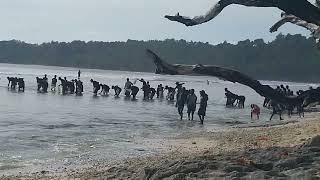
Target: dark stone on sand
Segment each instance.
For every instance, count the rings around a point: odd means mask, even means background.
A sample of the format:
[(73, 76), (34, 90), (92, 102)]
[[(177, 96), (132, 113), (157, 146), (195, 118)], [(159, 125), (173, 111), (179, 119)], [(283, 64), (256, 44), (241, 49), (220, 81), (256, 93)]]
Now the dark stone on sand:
[(226, 172), (235, 172), (233, 171), (240, 172), (247, 172), (250, 170), (248, 168), (244, 166), (235, 165), (231, 165), (224, 168), (225, 173)]
[(155, 173), (157, 170), (158, 169), (150, 168), (144, 168), (145, 176), (146, 179), (150, 179)]
[(320, 135), (313, 137), (309, 143), (307, 143), (307, 146), (312, 147), (320, 147)]
[(295, 158), (291, 158), (289, 159), (281, 160), (275, 164), (275, 168), (276, 167), (282, 171), (283, 170), (287, 170), (294, 169), (298, 167), (298, 163), (301, 163), (296, 161), (298, 160)]
[(274, 163), (257, 163), (253, 164), (254, 167), (261, 170), (265, 171), (269, 171), (272, 170), (274, 165), (272, 164)]
[(273, 177), (288, 177), (286, 175), (280, 172), (276, 171), (268, 171), (270, 172), (266, 172), (266, 175)]
[(320, 152), (320, 147), (311, 147), (308, 149), (312, 152)]
[(180, 173), (178, 174), (176, 174), (171, 177), (172, 180), (181, 180), (185, 179), (186, 174)]

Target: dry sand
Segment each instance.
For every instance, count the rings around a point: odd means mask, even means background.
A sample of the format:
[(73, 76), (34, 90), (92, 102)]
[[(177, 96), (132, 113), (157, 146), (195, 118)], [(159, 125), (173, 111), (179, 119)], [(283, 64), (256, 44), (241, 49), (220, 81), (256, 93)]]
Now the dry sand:
[(67, 170), (61, 173), (48, 172), (44, 171), (27, 175), (7, 176), (3, 176), (2, 179), (82, 179), (271, 179), (320, 179), (320, 137), (316, 137), (320, 132), (320, 113), (308, 113), (304, 119), (293, 119), (290, 121), (282, 122), (282, 125), (272, 125), (265, 127), (230, 128), (224, 131), (218, 132), (206, 132), (208, 133), (182, 135), (178, 137), (163, 140), (156, 142), (147, 142), (152, 146), (159, 147), (165, 151), (156, 155), (152, 155), (125, 160), (113, 165), (97, 164), (91, 168), (74, 170)]

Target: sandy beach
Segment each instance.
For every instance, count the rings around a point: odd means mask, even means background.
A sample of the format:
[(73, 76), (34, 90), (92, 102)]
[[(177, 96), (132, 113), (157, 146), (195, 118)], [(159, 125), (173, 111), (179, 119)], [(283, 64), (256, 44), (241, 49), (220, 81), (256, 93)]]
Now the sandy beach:
[(307, 113), (304, 119), (294, 117), (287, 121), (270, 123), (242, 125), (236, 125), (223, 131), (194, 134), (188, 134), (161, 140), (154, 142), (144, 142), (156, 147), (162, 149), (162, 153), (133, 158), (114, 164), (96, 164), (92, 167), (83, 169), (71, 170), (66, 170), (60, 173), (39, 170), (39, 172), (27, 175), (21, 174), (13, 176), (2, 176), (2, 179), (113, 179), (320, 179), (320, 135), (320, 122), (319, 113)]

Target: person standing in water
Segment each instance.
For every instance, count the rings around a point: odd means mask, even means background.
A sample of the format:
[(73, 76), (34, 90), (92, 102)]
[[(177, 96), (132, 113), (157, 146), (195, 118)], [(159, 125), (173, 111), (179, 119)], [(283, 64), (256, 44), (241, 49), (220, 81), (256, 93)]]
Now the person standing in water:
[(51, 87), (51, 91), (55, 92), (56, 91), (57, 77), (55, 74), (53, 79), (52, 77)]
[(251, 104), (251, 121), (253, 119), (253, 115), (256, 115), (257, 119), (258, 120), (259, 120), (260, 112), (260, 107), (259, 106), (255, 104)]
[(280, 120), (284, 120), (282, 118), (282, 110), (281, 105), (277, 103), (273, 100), (271, 100), (271, 105), (273, 110), (272, 114), (270, 118), (270, 122), (275, 114), (279, 114)]
[(78, 74), (78, 80), (80, 80), (81, 71), (79, 69)]
[(162, 99), (163, 98), (163, 94), (164, 88), (162, 85), (163, 84), (158, 85), (157, 90), (156, 94), (157, 92), (157, 98), (161, 98)]
[(187, 106), (188, 120), (190, 120), (190, 113), (191, 115), (191, 120), (193, 120), (195, 109), (196, 111), (196, 107), (197, 97), (194, 92), (194, 89), (191, 89), (187, 99)]
[(181, 92), (179, 96), (176, 104), (178, 109), (178, 112), (180, 116), (181, 121), (183, 117), (183, 112), (184, 106), (187, 100), (187, 94), (188, 96), (186, 89), (183, 87), (181, 90)]
[(128, 77), (124, 87), (126, 97), (130, 97), (131, 93), (131, 87), (133, 84), (129, 79)]
[(198, 112), (199, 117), (200, 119), (200, 123), (203, 124), (204, 118), (206, 114), (206, 110), (207, 106), (208, 96), (203, 89), (201, 92), (200, 90), (200, 106)]

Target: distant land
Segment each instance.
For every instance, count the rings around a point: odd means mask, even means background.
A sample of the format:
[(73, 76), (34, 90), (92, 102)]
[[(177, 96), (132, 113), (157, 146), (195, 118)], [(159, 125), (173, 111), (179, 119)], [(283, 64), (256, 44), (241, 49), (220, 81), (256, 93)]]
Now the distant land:
[(148, 48), (153, 50), (159, 54), (162, 58), (171, 63), (190, 64), (207, 64), (223, 66), (235, 69), (247, 74), (255, 79), (272, 80), (299, 81), (318, 82), (320, 78), (320, 51), (316, 46), (315, 40), (311, 38), (307, 38), (301, 35), (285, 35), (279, 34), (274, 41), (266, 43), (261, 38), (253, 41), (248, 40), (240, 41), (236, 44), (232, 44), (225, 42), (215, 45), (199, 42), (188, 42), (184, 40), (180, 40), (168, 39), (163, 41), (155, 40), (146, 41), (128, 40), (125, 42), (106, 42), (90, 41), (54, 42), (38, 44), (29, 44), (18, 40), (4, 41), (0, 41), (0, 63), (25, 64), (58, 66), (71, 67), (130, 71), (153, 72), (155, 68), (151, 60), (146, 56), (145, 49)]

